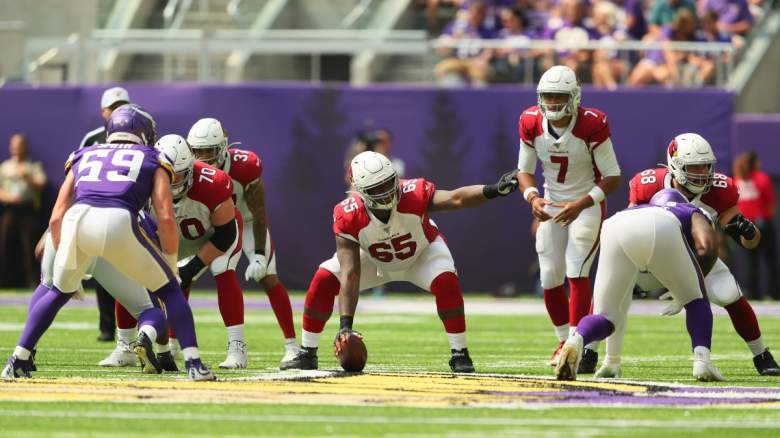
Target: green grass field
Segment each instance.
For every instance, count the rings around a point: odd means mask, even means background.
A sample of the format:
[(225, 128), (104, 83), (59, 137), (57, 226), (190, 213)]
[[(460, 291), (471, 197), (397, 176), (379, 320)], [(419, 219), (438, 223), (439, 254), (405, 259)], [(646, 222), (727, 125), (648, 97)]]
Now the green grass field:
[[(729, 381), (721, 384), (699, 384), (691, 376), (690, 348), (683, 317), (631, 315), (623, 356), (623, 378), (646, 385), (584, 382), (580, 385), (562, 385), (548, 380), (553, 370), (546, 364), (555, 342), (546, 314), (519, 315), (491, 314), (483, 309), (512, 302), (467, 296), (467, 303), (481, 303), (483, 311), (468, 316), (469, 346), (478, 372), (494, 376), (453, 377), (446, 373), (449, 350), (441, 324), (434, 312), (382, 313), (381, 307), (411, 302), (408, 308), (431, 306), (433, 301), (424, 295), (371, 301), (370, 309), (357, 315), (355, 327), (364, 333), (370, 361), (363, 376), (344, 376), (324, 373), (318, 377), (277, 372), (282, 349), (281, 333), (270, 309), (248, 309), (246, 321), (250, 358), (250, 369), (233, 371), (215, 370), (221, 382), (196, 384), (184, 381), (184, 374), (144, 376), (136, 368), (108, 369), (96, 365), (114, 346), (95, 342), (97, 310), (90, 306), (68, 304), (39, 346), (38, 371), (33, 382), (0, 383), (0, 436), (140, 436), (145, 433), (198, 436), (567, 436), (731, 436), (777, 436), (780, 425), (780, 401), (770, 394), (780, 391), (780, 378), (762, 377), (755, 372), (749, 352), (725, 316), (716, 316), (712, 357)], [(707, 389), (711, 387), (753, 387), (764, 395), (762, 400), (743, 400), (751, 390), (720, 391), (718, 400), (653, 405), (643, 404), (643, 397), (659, 395), (658, 384), (682, 384)], [(224, 358), (225, 333), (216, 305), (194, 309), (203, 361), (213, 367)], [(0, 351), (5, 359), (11, 352), (25, 319), (26, 307), (22, 305), (0, 306)], [(339, 369), (329, 346), (337, 324), (337, 317), (326, 327), (320, 351), (320, 370)], [(768, 345), (780, 345), (780, 316), (758, 316)], [(296, 310), (296, 328), (300, 332), (300, 312)], [(210, 300), (214, 295), (202, 294), (197, 297)], [(251, 299), (260, 304), (262, 298), (254, 294)], [(301, 296), (294, 299), (299, 308)]]

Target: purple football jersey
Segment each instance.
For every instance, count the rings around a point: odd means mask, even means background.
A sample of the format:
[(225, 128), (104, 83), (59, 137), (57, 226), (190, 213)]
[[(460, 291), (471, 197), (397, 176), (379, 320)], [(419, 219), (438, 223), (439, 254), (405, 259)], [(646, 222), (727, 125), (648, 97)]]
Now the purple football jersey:
[(160, 166), (173, 175), (172, 166), (166, 157), (150, 146), (131, 144), (99, 144), (89, 148), (80, 149), (72, 153), (65, 165), (66, 169), (74, 171), (75, 181), (75, 203), (83, 203), (99, 207), (114, 207), (128, 209), (134, 214), (144, 207), (151, 196), (156, 171)]
[(677, 218), (680, 223), (682, 233), (685, 239), (691, 248), (693, 248), (694, 244), (692, 233), (692, 218), (694, 213), (699, 213), (709, 221), (710, 221), (709, 217), (700, 209), (694, 205), (689, 203), (681, 203), (669, 202), (662, 206), (657, 206), (649, 204), (640, 205), (628, 208), (627, 210), (650, 208), (662, 208), (671, 213)]

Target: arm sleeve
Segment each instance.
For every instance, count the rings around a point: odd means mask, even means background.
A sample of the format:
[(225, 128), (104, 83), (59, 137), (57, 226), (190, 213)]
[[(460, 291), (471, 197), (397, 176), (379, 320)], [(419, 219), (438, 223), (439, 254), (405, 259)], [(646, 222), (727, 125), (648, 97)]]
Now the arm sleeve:
[(537, 161), (537, 155), (535, 149), (529, 146), (522, 141), (521, 141), (517, 168), (519, 171), (533, 175), (535, 174)]
[(598, 169), (604, 177), (611, 176), (619, 176), (621, 172), (612, 144), (611, 139), (608, 138), (596, 148), (593, 151), (593, 156), (594, 162)]

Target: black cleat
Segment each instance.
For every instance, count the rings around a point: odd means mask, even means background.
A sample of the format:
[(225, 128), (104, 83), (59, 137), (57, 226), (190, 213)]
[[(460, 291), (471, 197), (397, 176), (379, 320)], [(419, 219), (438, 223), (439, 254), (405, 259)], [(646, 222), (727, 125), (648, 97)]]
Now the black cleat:
[(31, 362), (31, 366), (30, 371), (34, 371), (33, 372), (37, 371), (37, 367), (35, 363), (35, 358), (37, 351), (37, 349), (32, 349), (31, 352), (30, 360)]
[(31, 378), (32, 362), (30, 359), (26, 360), (22, 360), (15, 356), (11, 356), (5, 366), (0, 373), (0, 379), (7, 380), (12, 380), (16, 378)]
[(164, 371), (169, 372), (178, 372), (179, 370), (171, 352), (168, 351), (163, 353), (157, 353), (156, 358), (160, 366)]
[(318, 365), (317, 348), (301, 347), (301, 348), (297, 355), (291, 359), (282, 363), (280, 366), (280, 370), (296, 369), (303, 370), (314, 370), (318, 369)]
[(131, 347), (141, 362), (141, 371), (145, 374), (160, 374), (162, 370), (161, 366), (157, 360), (156, 356), (153, 350), (152, 342), (146, 334), (142, 332), (140, 332), (136, 340), (131, 345)]
[(96, 339), (97, 341), (102, 342), (114, 342), (115, 340), (115, 336), (113, 332), (101, 332), (101, 333)]
[(595, 351), (584, 347), (582, 356), (577, 370), (577, 374), (594, 374), (598, 360), (598, 353)]
[(452, 371), (456, 373), (471, 373), (475, 372), (475, 369), (467, 348), (459, 350), (452, 349), (451, 352), (452, 355), (449, 361), (449, 365)]
[(756, 355), (753, 359), (754, 365), (760, 375), (765, 376), (780, 376), (780, 367), (771, 354), (767, 348), (762, 354)]

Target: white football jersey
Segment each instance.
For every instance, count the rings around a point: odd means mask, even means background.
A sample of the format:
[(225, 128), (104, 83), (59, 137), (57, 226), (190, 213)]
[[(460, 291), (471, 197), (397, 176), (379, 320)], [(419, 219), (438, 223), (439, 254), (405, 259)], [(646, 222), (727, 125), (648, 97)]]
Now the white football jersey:
[(361, 198), (355, 193), (334, 207), (334, 234), (359, 243), (361, 249), (369, 254), (373, 262), (384, 271), (397, 271), (407, 269), (440, 233), (428, 215), (427, 209), (435, 189), (433, 183), (420, 179), (401, 180), (401, 190), (399, 202), (393, 210), (387, 223), (378, 220), (365, 206)]
[(544, 117), (537, 105), (524, 111), (519, 120), (519, 130), (521, 141), (526, 145), (534, 149), (542, 165), (544, 181), (544, 195), (546, 199), (554, 201), (570, 201), (578, 199), (588, 193), (601, 178), (593, 157), (593, 150), (610, 138), (610, 131), (605, 114), (598, 109), (579, 107), (577, 114), (568, 127), (557, 136), (552, 132), (548, 122)]

